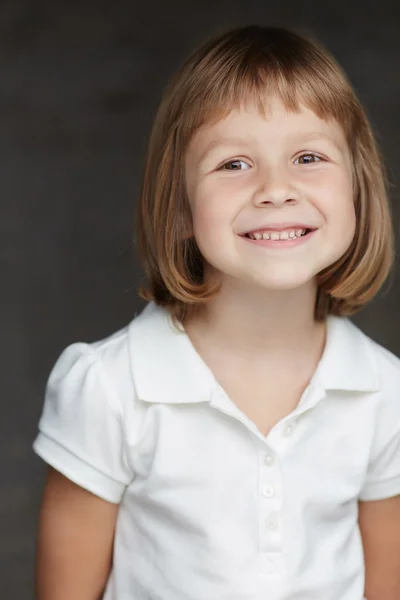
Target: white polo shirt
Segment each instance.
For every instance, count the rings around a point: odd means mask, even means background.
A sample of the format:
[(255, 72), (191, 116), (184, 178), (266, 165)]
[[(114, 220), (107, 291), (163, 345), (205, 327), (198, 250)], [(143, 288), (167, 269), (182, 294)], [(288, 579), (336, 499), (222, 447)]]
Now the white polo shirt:
[(363, 600), (364, 567), (356, 501), (380, 499), (400, 494), (400, 360), (371, 340), (348, 320), (329, 316), (325, 351), (319, 365), (297, 408), (278, 423), (265, 438), (250, 420), (234, 405), (194, 348), (185, 332), (176, 332), (166, 311), (151, 303), (129, 325), (105, 339), (92, 343), (74, 343), (64, 350), (50, 373), (39, 433), (33, 448), (43, 459), (79, 485), (112, 503), (120, 503), (115, 537), (114, 562), (104, 600)]

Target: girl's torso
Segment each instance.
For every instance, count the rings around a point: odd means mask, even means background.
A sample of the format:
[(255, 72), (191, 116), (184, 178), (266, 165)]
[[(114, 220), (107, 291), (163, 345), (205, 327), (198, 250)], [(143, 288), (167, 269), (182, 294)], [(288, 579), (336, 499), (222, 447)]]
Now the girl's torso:
[[(144, 365), (145, 356), (131, 357), (139, 400), (136, 410), (142, 425), (131, 448), (136, 474), (124, 497), (117, 533), (125, 542), (116, 546), (116, 564), (119, 570), (131, 570), (132, 600), (158, 599), (165, 600), (216, 598), (238, 600), (362, 600), (364, 580), (363, 552), (357, 521), (358, 503), (368, 465), (368, 448), (371, 444), (376, 403), (376, 381), (369, 352), (356, 336), (362, 335), (354, 326), (340, 319), (330, 319), (327, 350), (309, 386), (289, 380), (268, 386), (260, 380), (243, 383), (243, 377), (224, 379), (221, 371), (218, 384), (210, 369), (201, 361), (186, 335), (158, 327), (150, 348), (153, 364), (161, 367), (155, 379)], [(341, 373), (329, 381), (333, 357), (343, 342), (354, 342)], [(111, 577), (105, 600), (123, 599), (116, 568)], [(142, 335), (149, 336), (145, 326), (131, 330), (131, 347), (142, 348)], [(354, 360), (368, 361), (370, 373), (365, 372), (362, 381), (354, 368)], [(127, 556), (131, 556), (136, 565), (131, 567)], [(161, 354), (168, 346), (168, 356)]]
[[(363, 600), (364, 564), (358, 521), (358, 500), (375, 500), (400, 493), (398, 442), (400, 368), (398, 359), (372, 342), (346, 319), (328, 318), (326, 348), (316, 371), (303, 393), (289, 383), (266, 387), (258, 381), (251, 385), (232, 379), (219, 383), (195, 350), (186, 333), (175, 331), (166, 312), (151, 304), (130, 325), (106, 339), (91, 344), (75, 343), (61, 356), (52, 373), (35, 449), (46, 461), (90, 491), (120, 505), (115, 538), (114, 561), (104, 600)], [(264, 397), (267, 408), (275, 404), (279, 393), (283, 410), (267, 417), (259, 409)], [(240, 406), (248, 397), (256, 402)]]

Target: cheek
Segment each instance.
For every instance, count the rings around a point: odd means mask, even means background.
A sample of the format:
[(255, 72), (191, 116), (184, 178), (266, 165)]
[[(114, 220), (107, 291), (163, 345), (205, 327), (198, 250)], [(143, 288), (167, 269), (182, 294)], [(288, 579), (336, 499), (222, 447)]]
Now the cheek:
[(227, 196), (226, 191), (214, 186), (203, 186), (198, 189), (196, 194), (192, 199), (192, 213), (195, 233), (209, 237), (217, 233), (222, 234), (227, 225), (230, 221), (234, 210), (234, 202), (232, 197)]
[(347, 178), (341, 181), (337, 187), (337, 191), (335, 200), (336, 202), (336, 212), (343, 228), (354, 233), (356, 219), (354, 198), (352, 182)]
[(354, 237), (356, 229), (356, 217), (353, 190), (351, 178), (344, 176), (338, 177), (332, 184), (331, 191), (327, 198), (327, 203), (325, 216), (328, 222), (332, 236), (336, 241), (337, 249), (342, 255), (349, 247)]
[(354, 226), (355, 216), (355, 211), (353, 191), (351, 178), (347, 175), (334, 173), (329, 179), (324, 182), (323, 190), (321, 190), (321, 196), (320, 209), (325, 215), (326, 219), (337, 225), (348, 226)]

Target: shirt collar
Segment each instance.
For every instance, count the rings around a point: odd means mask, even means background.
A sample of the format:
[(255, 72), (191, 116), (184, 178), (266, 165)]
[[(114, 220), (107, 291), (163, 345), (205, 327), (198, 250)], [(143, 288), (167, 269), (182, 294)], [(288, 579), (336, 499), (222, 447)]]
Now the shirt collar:
[(167, 310), (150, 301), (144, 309), (129, 325), (129, 348), (132, 373), (138, 396), (141, 400), (160, 403), (187, 403), (206, 402), (210, 401), (213, 390), (217, 387), (217, 383), (211, 371), (196, 351), (185, 331), (180, 331), (175, 327)]
[(315, 374), (314, 378), (319, 381), (325, 390), (339, 390), (361, 392), (372, 392), (380, 390), (378, 371), (372, 347), (372, 342), (350, 319), (330, 315), (327, 319), (327, 328), (325, 348)]
[[(139, 315), (132, 320), (128, 328), (130, 360), (132, 374), (139, 399), (150, 402), (165, 403), (187, 403), (210, 402), (213, 393), (219, 386), (213, 374), (197, 352), (186, 333), (175, 328), (167, 310), (150, 301)], [(369, 339), (348, 319), (339, 317), (329, 316), (327, 320), (327, 330), (326, 343), (323, 355), (312, 379), (327, 390), (361, 391), (359, 392), (378, 391), (379, 385), (377, 370)]]

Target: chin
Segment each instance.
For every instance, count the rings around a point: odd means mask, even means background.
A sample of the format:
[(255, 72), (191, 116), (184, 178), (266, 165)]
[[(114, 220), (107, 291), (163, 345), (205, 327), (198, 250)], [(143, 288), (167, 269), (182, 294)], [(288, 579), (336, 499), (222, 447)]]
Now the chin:
[(316, 281), (316, 276), (319, 271), (295, 272), (289, 272), (285, 273), (281, 271), (277, 272), (265, 274), (260, 274), (254, 278), (248, 277), (246, 279), (255, 285), (266, 290), (277, 291), (288, 291), (297, 289), (301, 287), (309, 285)]
[(287, 268), (280, 268), (277, 266), (272, 269), (251, 272), (248, 270), (227, 268), (225, 264), (223, 268), (215, 266), (211, 269), (216, 271), (222, 276), (222, 280), (226, 279), (235, 282), (234, 287), (239, 284), (239, 287), (246, 286), (246, 290), (252, 288), (256, 291), (274, 291), (279, 292), (292, 291), (305, 286), (313, 285), (316, 281), (319, 270), (315, 269)]

